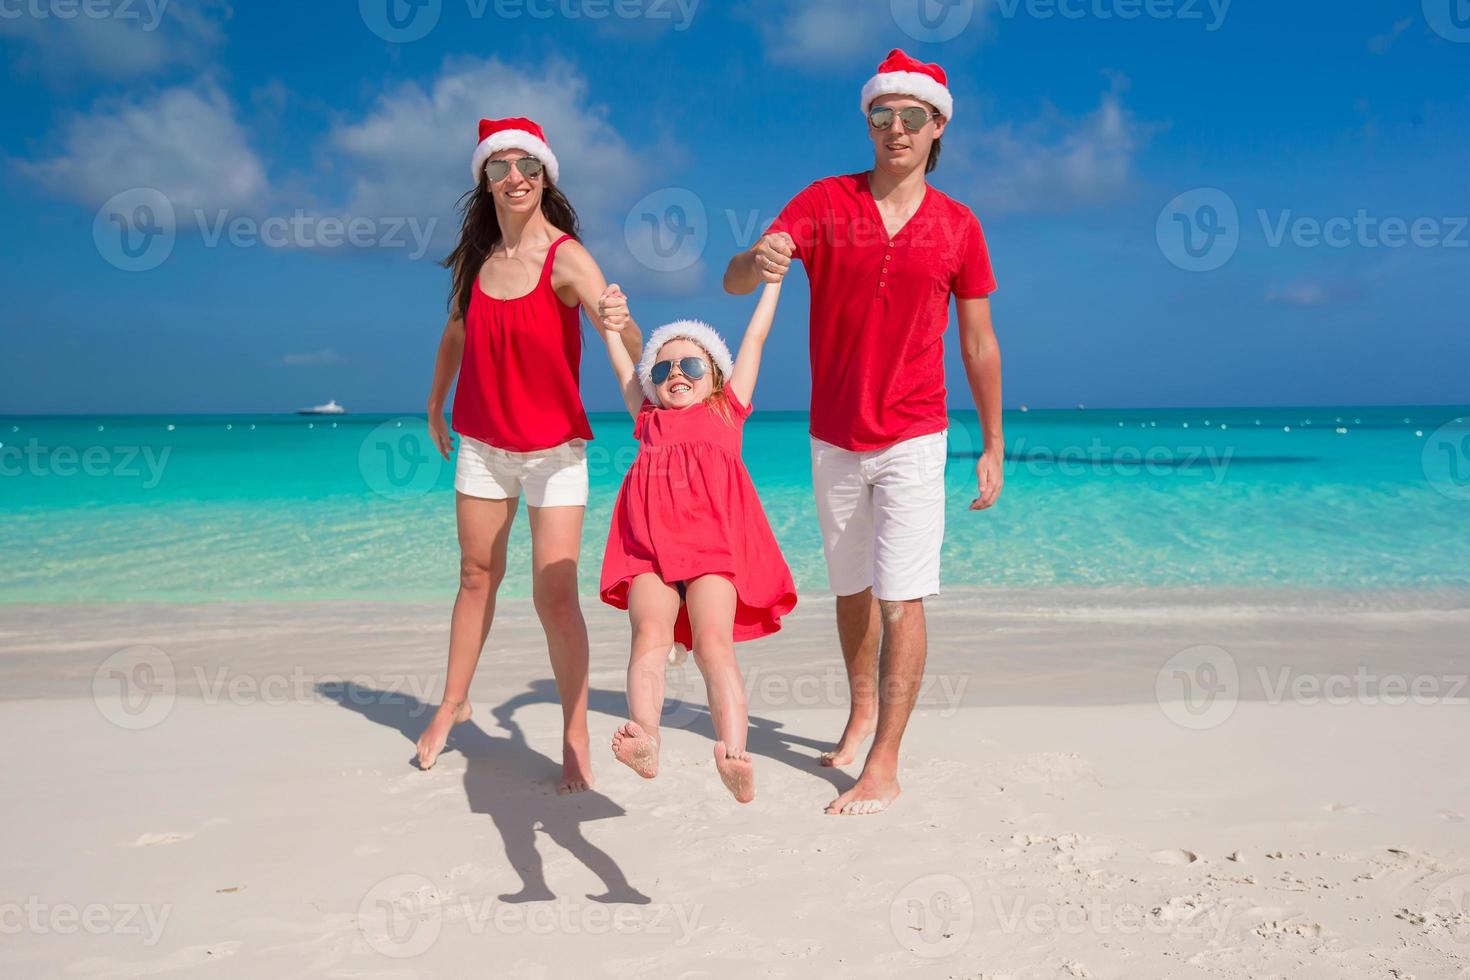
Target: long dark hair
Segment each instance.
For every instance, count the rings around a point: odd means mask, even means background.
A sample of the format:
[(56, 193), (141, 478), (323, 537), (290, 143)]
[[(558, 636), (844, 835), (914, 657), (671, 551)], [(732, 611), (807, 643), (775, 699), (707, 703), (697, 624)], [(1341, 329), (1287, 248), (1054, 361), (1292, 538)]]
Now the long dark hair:
[[(473, 289), (482, 265), (502, 238), (492, 194), (482, 179), (476, 186), (461, 197), (457, 205), (462, 217), (459, 241), (451, 253), (440, 263), (453, 271), (448, 307), (452, 315), (462, 318), (467, 314)], [(542, 177), (543, 185), (541, 205), (542, 214), (553, 226), (566, 232), (579, 242), (579, 219), (570, 202), (551, 181), (543, 169)]]

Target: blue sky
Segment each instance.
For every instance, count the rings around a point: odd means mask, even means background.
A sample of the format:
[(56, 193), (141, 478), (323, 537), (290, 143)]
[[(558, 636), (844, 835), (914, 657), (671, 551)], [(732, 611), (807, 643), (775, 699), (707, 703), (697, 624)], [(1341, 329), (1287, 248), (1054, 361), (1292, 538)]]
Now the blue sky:
[[(3, 295), (0, 413), (286, 411), (333, 397), (355, 410), (421, 411), (443, 316), (447, 275), (434, 261), (448, 250), (479, 116), (529, 115), (543, 122), (593, 254), (628, 293), (642, 326), (696, 315), (737, 336), (753, 302), (720, 292), (723, 263), (812, 178), (865, 169), (871, 158), (856, 100), (861, 85), (891, 46), (946, 66), (957, 107), (933, 184), (974, 208), (985, 227), (1000, 287), (992, 302), (1005, 358), (1006, 406), (1470, 403), (1470, 180), (1470, 1), (1265, 3), (1249, 0), (822, 0), (715, 3), (710, 0), (428, 0), (418, 9), (397, 0), (397, 34), (382, 1), (227, 5), (209, 0), (2, 0), (0, 30), (5, 66)], [(765, 408), (806, 407), (805, 278), (786, 291), (756, 401)], [(131, 241), (164, 252), (123, 253), (113, 218), (140, 219), (172, 211), (172, 234)], [(619, 405), (600, 347), (589, 346), (583, 376), (589, 408)], [(969, 404), (952, 345), (951, 405)], [(357, 244), (332, 242), (334, 228), (354, 228)]]

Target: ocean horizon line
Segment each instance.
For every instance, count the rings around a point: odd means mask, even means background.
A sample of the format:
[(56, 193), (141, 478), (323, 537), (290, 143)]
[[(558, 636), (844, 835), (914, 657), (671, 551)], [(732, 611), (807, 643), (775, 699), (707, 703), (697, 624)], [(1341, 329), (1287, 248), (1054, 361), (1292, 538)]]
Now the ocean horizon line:
[[(1144, 405), (1111, 405), (1047, 406), (1019, 405), (1002, 408), (1006, 414), (1026, 414), (1047, 413), (1076, 415), (1082, 413), (1175, 412), (1181, 413), (1238, 412), (1242, 411), (1287, 412), (1348, 410), (1399, 411), (1470, 411), (1470, 402), (1436, 404), (1360, 403), (1148, 406)], [(205, 411), (159, 410), (136, 412), (26, 412), (0, 411), (0, 419), (150, 418), (257, 417), (273, 418), (318, 416), (328, 418), (347, 416), (368, 417), (425, 416), (424, 410), (373, 409), (348, 409), (340, 413), (315, 413), (298, 409), (271, 411), (230, 409)], [(806, 408), (767, 408), (760, 411), (766, 415), (805, 416), (811, 414)], [(615, 417), (628, 415), (624, 409), (587, 409), (590, 417)], [(948, 415), (972, 416), (975, 409), (950, 406), (947, 410)]]

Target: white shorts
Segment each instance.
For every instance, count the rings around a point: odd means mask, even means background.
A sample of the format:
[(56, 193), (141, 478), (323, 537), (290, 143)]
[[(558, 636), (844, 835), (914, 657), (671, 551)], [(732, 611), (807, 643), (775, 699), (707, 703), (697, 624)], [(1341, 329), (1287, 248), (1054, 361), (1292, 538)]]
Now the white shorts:
[(578, 438), (549, 449), (530, 452), (516, 452), (500, 449), (459, 433), (460, 442), (456, 464), (455, 487), (460, 493), (478, 498), (504, 499), (522, 496), (523, 490), (527, 505), (537, 507), (568, 506), (586, 506), (589, 494), (585, 439)]
[(831, 588), (837, 596), (854, 595), (870, 587), (877, 599), (896, 601), (916, 599), (938, 594), (945, 516), (944, 472), (947, 455), (947, 431), (905, 440), (881, 450), (854, 452), (811, 438), (813, 483)]

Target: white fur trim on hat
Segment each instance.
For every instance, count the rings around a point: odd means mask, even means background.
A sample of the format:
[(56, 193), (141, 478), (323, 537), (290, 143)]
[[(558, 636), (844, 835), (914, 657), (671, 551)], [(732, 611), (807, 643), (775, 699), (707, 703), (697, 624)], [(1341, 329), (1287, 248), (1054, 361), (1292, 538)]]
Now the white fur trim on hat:
[(697, 320), (680, 320), (661, 326), (654, 331), (644, 345), (637, 372), (646, 399), (656, 405), (660, 404), (651, 378), (651, 372), (660, 349), (671, 340), (686, 339), (695, 342), (705, 350), (728, 382), (733, 369), (733, 362), (727, 345), (715, 330), (707, 324)]
[(892, 94), (910, 96), (932, 104), (947, 121), (953, 118), (953, 101), (950, 91), (931, 76), (917, 72), (883, 72), (873, 76), (863, 87), (861, 95), (861, 111), (866, 116), (873, 101), (879, 96)]
[(559, 170), (557, 159), (545, 141), (524, 130), (503, 130), (492, 134), (478, 144), (472, 159), (472, 176), (477, 183), (484, 180), (484, 167), (492, 155), (505, 149), (521, 149), (541, 161), (551, 182), (557, 183)]

